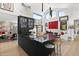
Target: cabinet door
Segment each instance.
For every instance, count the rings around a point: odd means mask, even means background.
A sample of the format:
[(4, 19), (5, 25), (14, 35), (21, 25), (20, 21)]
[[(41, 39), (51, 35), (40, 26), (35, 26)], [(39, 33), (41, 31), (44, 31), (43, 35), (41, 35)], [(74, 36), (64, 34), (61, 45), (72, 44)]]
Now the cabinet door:
[(37, 25), (36, 28), (36, 32), (42, 32), (43, 30), (43, 26), (41, 25)]

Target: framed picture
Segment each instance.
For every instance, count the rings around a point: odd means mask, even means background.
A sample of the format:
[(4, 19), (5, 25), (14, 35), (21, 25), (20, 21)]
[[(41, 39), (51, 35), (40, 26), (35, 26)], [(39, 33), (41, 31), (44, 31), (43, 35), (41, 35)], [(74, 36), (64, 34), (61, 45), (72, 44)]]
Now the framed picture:
[(67, 30), (67, 22), (63, 21), (64, 22), (60, 22), (60, 30)]
[(14, 8), (14, 4), (12, 3), (0, 3), (0, 7), (1, 9), (13, 12)]
[(53, 22), (49, 22), (48, 27), (50, 29), (58, 29), (58, 21), (51, 21)]
[(64, 16), (59, 18), (60, 24), (60, 30), (67, 30), (67, 24), (68, 16)]
[(62, 21), (67, 21), (68, 20), (68, 16), (61, 16), (63, 17), (59, 17), (59, 21), (61, 22)]

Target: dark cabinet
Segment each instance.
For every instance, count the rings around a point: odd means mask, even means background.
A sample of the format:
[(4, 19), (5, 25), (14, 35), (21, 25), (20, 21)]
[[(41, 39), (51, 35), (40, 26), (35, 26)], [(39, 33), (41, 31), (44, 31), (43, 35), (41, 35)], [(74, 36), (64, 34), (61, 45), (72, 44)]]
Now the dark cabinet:
[(27, 55), (34, 56), (45, 56), (50, 55), (48, 54), (52, 51), (50, 50), (44, 46), (44, 44), (37, 41), (33, 40), (34, 39), (29, 37), (30, 33), (29, 30), (34, 28), (34, 19), (32, 18), (22, 16), (18, 16), (18, 44), (22, 47), (20, 48), (24, 48), (22, 49), (27, 53), (29, 54)]

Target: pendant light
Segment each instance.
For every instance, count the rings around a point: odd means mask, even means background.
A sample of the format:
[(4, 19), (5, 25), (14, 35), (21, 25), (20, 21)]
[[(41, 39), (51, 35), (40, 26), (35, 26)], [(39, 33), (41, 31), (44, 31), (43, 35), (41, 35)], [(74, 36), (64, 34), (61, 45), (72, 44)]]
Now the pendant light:
[(42, 13), (43, 11), (43, 2), (42, 4)]
[(49, 13), (52, 18), (52, 11), (50, 6), (49, 11)]

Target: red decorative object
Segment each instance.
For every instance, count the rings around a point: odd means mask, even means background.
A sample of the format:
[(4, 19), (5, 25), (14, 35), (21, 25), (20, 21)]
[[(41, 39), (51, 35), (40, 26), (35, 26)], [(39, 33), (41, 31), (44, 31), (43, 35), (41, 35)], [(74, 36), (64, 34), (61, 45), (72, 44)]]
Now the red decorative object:
[(5, 32), (2, 32), (2, 34), (5, 34)]
[(61, 35), (64, 35), (64, 32), (61, 32)]
[(0, 32), (0, 35), (5, 34), (5, 32)]
[(54, 35), (50, 33), (48, 35), (48, 39), (53, 41), (57, 41), (57, 38), (56, 40), (57, 36), (58, 35)]
[(3, 32), (0, 32), (0, 36), (2, 33)]
[(48, 24), (48, 28), (51, 29), (58, 29), (58, 21), (52, 21), (54, 22), (49, 22)]

